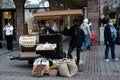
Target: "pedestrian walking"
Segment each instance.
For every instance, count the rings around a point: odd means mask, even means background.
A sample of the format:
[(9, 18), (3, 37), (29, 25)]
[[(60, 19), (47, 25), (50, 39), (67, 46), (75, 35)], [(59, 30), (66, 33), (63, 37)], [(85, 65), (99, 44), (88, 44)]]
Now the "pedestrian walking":
[(106, 27), (105, 25), (104, 36), (104, 41), (106, 46), (105, 51), (105, 59), (106, 61), (110, 61), (108, 58), (109, 50), (111, 47), (111, 56), (113, 60), (118, 60), (120, 59), (116, 58), (115, 53), (115, 42), (117, 35), (117, 31), (114, 26), (113, 24), (113, 20), (111, 19), (110, 19), (108, 24), (107, 25)]
[(81, 47), (84, 40), (84, 34), (83, 30), (79, 28), (78, 21), (76, 18), (73, 22), (73, 26), (69, 29), (68, 30), (66, 26), (64, 30), (65, 31), (65, 35), (68, 36), (72, 37), (71, 38), (69, 45), (68, 53), (68, 57), (71, 58), (73, 58), (71, 54), (73, 51), (75, 47), (76, 49), (76, 53), (77, 59), (76, 63), (78, 67), (79, 70), (79, 68), (80, 54)]
[(95, 43), (94, 41), (96, 40), (92, 41), (92, 33), (94, 33), (92, 30), (92, 24), (91, 19), (88, 19), (88, 23), (90, 30), (91, 34), (91, 38), (89, 42), (88, 48), (86, 49), (90, 50), (92, 43), (92, 42)]
[(82, 45), (82, 49), (86, 50), (89, 49), (90, 40), (91, 36), (91, 32), (90, 27), (91, 25), (88, 24), (88, 19), (86, 17), (80, 27), (84, 32), (85, 34), (85, 40)]
[(7, 45), (7, 50), (9, 51), (13, 51), (13, 27), (10, 23), (9, 21), (7, 25), (4, 25), (6, 26), (2, 29), (6, 32), (5, 33)]

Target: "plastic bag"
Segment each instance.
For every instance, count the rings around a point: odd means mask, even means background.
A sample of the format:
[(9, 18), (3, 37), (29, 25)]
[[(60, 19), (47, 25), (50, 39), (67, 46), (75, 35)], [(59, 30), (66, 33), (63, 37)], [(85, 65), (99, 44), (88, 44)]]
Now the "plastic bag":
[(50, 66), (49, 60), (48, 60), (45, 58), (39, 58), (35, 60), (33, 64), (33, 68), (34, 70), (34, 66), (42, 65), (46, 65), (45, 70), (46, 71), (48, 71)]
[(52, 30), (56, 32), (59, 32), (59, 30), (55, 21), (53, 24)]
[(45, 72), (46, 66), (46, 65), (41, 64), (39, 65), (35, 65), (33, 66), (32, 75), (38, 77), (43, 76)]

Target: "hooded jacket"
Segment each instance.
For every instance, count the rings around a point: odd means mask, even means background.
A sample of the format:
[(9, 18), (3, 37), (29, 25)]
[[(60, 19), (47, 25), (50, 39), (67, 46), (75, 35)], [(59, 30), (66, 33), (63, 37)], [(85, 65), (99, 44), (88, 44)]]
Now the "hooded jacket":
[(73, 25), (70, 29), (68, 29), (65, 27), (64, 31), (65, 31), (67, 35), (65, 36), (70, 36), (71, 38), (69, 46), (72, 47), (81, 47), (83, 42), (84, 42), (85, 35), (84, 34), (83, 30), (78, 27), (77, 25)]

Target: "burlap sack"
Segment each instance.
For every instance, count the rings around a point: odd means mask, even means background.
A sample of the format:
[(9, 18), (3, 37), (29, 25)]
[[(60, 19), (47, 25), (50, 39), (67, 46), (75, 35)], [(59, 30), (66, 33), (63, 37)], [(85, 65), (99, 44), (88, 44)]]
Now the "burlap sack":
[(68, 67), (70, 75), (70, 77), (74, 76), (76, 73), (77, 75), (78, 69), (74, 59), (69, 59), (67, 62)]
[(57, 76), (58, 74), (58, 66), (54, 64), (52, 64), (54, 65), (50, 67), (48, 71), (49, 76)]
[(76, 63), (74, 59), (70, 59), (65, 58), (61, 59), (58, 63), (58, 69), (61, 76), (70, 77), (75, 76), (73, 75), (77, 74), (78, 70)]
[(58, 72), (58, 70), (56, 69), (49, 69), (48, 72), (49, 76), (53, 76), (51, 77), (57, 76)]
[(58, 68), (60, 76), (70, 77), (70, 75), (68, 67), (66, 62), (62, 62), (58, 63)]

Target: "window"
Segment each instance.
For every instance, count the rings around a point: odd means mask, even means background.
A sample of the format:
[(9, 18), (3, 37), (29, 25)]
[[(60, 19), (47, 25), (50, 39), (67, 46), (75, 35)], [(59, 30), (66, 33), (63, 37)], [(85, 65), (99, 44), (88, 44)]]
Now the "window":
[(23, 7), (28, 8), (42, 8), (47, 7), (45, 8), (49, 7), (49, 4), (48, 0), (26, 0), (25, 6)]
[(30, 34), (38, 32), (38, 28), (39, 28), (38, 24), (39, 23), (34, 20), (34, 16), (33, 15), (38, 12), (47, 11), (49, 11), (49, 4), (48, 0), (26, 0), (24, 7), (25, 9), (25, 23), (27, 23), (28, 27), (28, 33)]

